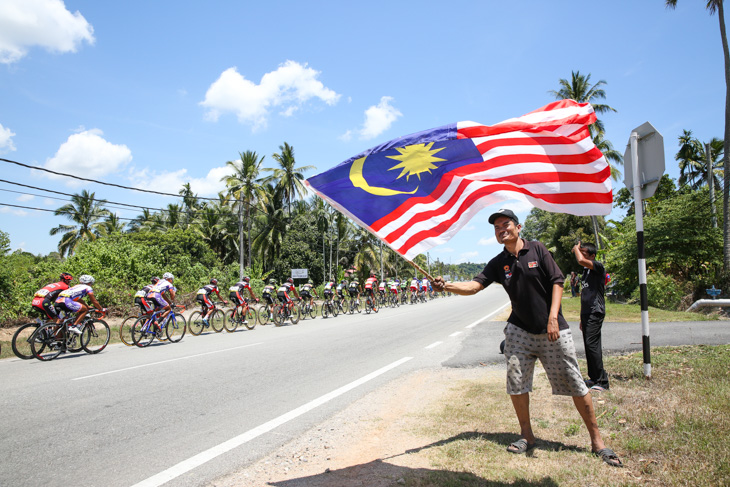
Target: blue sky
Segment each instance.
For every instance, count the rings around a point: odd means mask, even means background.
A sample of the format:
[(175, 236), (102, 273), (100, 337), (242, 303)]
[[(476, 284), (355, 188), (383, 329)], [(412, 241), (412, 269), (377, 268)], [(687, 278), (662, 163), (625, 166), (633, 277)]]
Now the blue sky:
[[(266, 156), (264, 166), (273, 166), (272, 155), (284, 141), (293, 146), (298, 164), (317, 166), (308, 176), (324, 171), (372, 146), (400, 136), (462, 120), (491, 124), (532, 111), (554, 100), (547, 91), (559, 89), (558, 81), (576, 71), (591, 75), (591, 81), (606, 80), (607, 103), (619, 112), (601, 117), (613, 146), (623, 152), (632, 129), (649, 120), (664, 137), (667, 173), (677, 179), (677, 137), (688, 128), (703, 142), (723, 135), (725, 87), (718, 19), (704, 9), (705, 2), (682, 0), (675, 11), (665, 9), (663, 0), (615, 0), (610, 2), (544, 1), (380, 2), (328, 2), (148, 1), (4, 0), (0, 5), (0, 157), (114, 183), (174, 193), (187, 181), (200, 196), (214, 196), (222, 187), (225, 163), (247, 149)], [(522, 203), (508, 202), (483, 210), (453, 240), (430, 251), (430, 257), (449, 262), (485, 262), (500, 250), (487, 219), (492, 210), (511, 206), (523, 220), (531, 209)], [(50, 213), (0, 206), (0, 229), (10, 234), (12, 248), (45, 254), (56, 249), (58, 237), (49, 236), (49, 229), (67, 221)], [(175, 199), (56, 178), (0, 161), (1, 179), (71, 193), (87, 189), (108, 200), (161, 208)], [(14, 185), (0, 182), (0, 203), (54, 209), (66, 203)], [(115, 209), (120, 217), (132, 218), (140, 212)], [(28, 191), (41, 196), (7, 192)]]

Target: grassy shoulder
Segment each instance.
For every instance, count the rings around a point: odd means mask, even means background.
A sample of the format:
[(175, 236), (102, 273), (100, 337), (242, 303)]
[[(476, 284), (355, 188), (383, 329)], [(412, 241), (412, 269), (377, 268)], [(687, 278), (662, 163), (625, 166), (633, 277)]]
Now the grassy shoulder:
[[(675, 311), (670, 311), (649, 307), (649, 318), (650, 322), (704, 321), (707, 320), (716, 320), (720, 319), (719, 313), (705, 314), (707, 313)], [(641, 310), (639, 304), (623, 304), (606, 301), (606, 322), (641, 322)], [(569, 321), (579, 321), (580, 317), (580, 297), (571, 298), (569, 292), (563, 295), (562, 306), (563, 316)]]
[(619, 454), (626, 468), (618, 469), (607, 466), (590, 454), (590, 444), (587, 431), (569, 397), (553, 396), (544, 373), (537, 367), (531, 402), (532, 424), (538, 440), (538, 447), (525, 456), (507, 453), (506, 447), (518, 438), (519, 428), (502, 380), (497, 381), (485, 374), (484, 380), (471, 380), (455, 383), (446, 397), (436, 406), (420, 415), (416, 433), (439, 440), (422, 449), (432, 468), (419, 470), (405, 477), (405, 485), (411, 487), (507, 485), (553, 486), (560, 485), (582, 486), (647, 485), (726, 485), (730, 475), (730, 444), (722, 440), (730, 431), (730, 345), (717, 346), (665, 347), (652, 350), (653, 377), (650, 381), (643, 378), (641, 353), (605, 359), (611, 382), (611, 391), (593, 395), (598, 421), (605, 443)]

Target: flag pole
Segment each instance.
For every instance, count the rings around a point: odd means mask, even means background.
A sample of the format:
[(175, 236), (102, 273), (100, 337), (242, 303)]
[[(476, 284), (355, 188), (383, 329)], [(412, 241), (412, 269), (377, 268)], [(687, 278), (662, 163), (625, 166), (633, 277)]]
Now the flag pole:
[(414, 262), (406, 259), (408, 263), (412, 265), (415, 269), (421, 273), (431, 281), (433, 281), (434, 280), (432, 276), (418, 265)]

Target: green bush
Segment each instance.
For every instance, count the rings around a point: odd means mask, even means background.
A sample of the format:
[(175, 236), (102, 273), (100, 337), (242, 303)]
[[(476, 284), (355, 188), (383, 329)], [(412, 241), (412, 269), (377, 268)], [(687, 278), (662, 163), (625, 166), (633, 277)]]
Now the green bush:
[[(677, 310), (684, 295), (680, 285), (671, 277), (660, 273), (653, 273), (647, 276), (647, 297), (649, 306), (666, 310)], [(632, 301), (639, 303), (640, 299), (639, 289), (637, 286), (631, 294)]]

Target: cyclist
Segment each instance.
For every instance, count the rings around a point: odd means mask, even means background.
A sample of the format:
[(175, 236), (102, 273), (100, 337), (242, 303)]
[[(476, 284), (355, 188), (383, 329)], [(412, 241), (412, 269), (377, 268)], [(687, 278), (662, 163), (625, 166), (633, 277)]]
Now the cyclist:
[(312, 290), (317, 298), (319, 297), (311, 279), (307, 283), (303, 284), (300, 288), (300, 294), (302, 300), (309, 299), (309, 306), (313, 306), (313, 298), (311, 295)]
[(277, 289), (276, 285), (276, 281), (272, 278), (273, 279), (269, 279), (268, 284), (263, 288), (262, 293), (262, 297), (265, 301), (269, 310), (270, 317), (273, 317), (272, 309), (274, 302), (273, 294)]
[(134, 302), (140, 309), (140, 315), (150, 314), (153, 311), (154, 307), (151, 302), (147, 300), (147, 296), (152, 288), (160, 279), (156, 276), (151, 278), (151, 284), (145, 286), (140, 290), (135, 293), (134, 298)]
[[(163, 275), (163, 278), (151, 287), (147, 297), (149, 299), (156, 305), (156, 307), (163, 310), (156, 323), (155, 326), (159, 327), (158, 323), (163, 321), (169, 314), (173, 307), (177, 289), (174, 285), (174, 276), (168, 272)], [(171, 303), (168, 303), (164, 298), (164, 293), (167, 293), (170, 299)]]
[[(250, 285), (250, 278), (246, 275), (242, 280), (238, 282), (233, 286), (229, 288), (229, 300), (233, 303), (236, 308), (244, 304), (246, 300), (244, 290), (248, 290), (250, 297), (258, 303), (259, 299), (254, 294)], [(247, 325), (248, 321), (244, 317), (243, 323)]]
[(81, 330), (79, 324), (86, 315), (89, 309), (88, 305), (80, 301), (83, 297), (88, 296), (95, 308), (107, 312), (101, 306), (94, 295), (91, 286), (96, 281), (91, 275), (83, 275), (79, 277), (79, 284), (69, 288), (61, 292), (55, 302), (56, 309), (70, 313), (76, 313), (76, 318), (73, 324), (67, 329), (76, 334), (81, 335)]
[(282, 304), (286, 304), (291, 309), (292, 301), (289, 296), (289, 292), (293, 292), (295, 297), (300, 298), (297, 292), (296, 288), (293, 283), (293, 278), (289, 277), (278, 289), (277, 292), (277, 296), (279, 300)]
[(397, 279), (391, 279), (388, 284), (388, 286), (391, 292), (395, 297), (397, 301), (398, 295), (398, 290), (400, 283), (399, 279), (395, 278)]
[(424, 276), (421, 281), (421, 292), (423, 293), (424, 299), (428, 297), (428, 294), (429, 280)]
[(358, 306), (360, 304), (359, 301), (360, 292), (361, 290), (360, 285), (355, 276), (352, 281), (349, 282), (348, 291), (350, 298), (355, 299)]
[(376, 309), (375, 302), (375, 297), (374, 293), (378, 283), (377, 279), (374, 272), (370, 272), (370, 277), (366, 280), (365, 287), (365, 294), (371, 298), (372, 302), (373, 309)]
[(223, 301), (224, 305), (229, 303), (221, 298), (219, 291), (217, 279), (212, 278), (209, 283), (210, 284), (204, 286), (197, 291), (196, 300), (201, 304), (202, 312), (202, 322), (207, 328), (209, 325), (207, 318), (210, 310), (211, 314), (216, 308), (214, 303), (210, 301), (209, 297), (214, 291), (219, 300)]
[(60, 318), (54, 305), (54, 303), (60, 293), (69, 289), (69, 283), (74, 279), (69, 273), (61, 273), (59, 281), (45, 286), (35, 293), (31, 304), (34, 309), (40, 312), (41, 316), (60, 324)]
[(379, 284), (378, 288), (382, 303), (383, 302), (385, 302), (386, 289), (387, 283), (388, 285), (387, 278), (384, 278)]
[(410, 285), (411, 299), (414, 300), (417, 294), (419, 286), (419, 280), (414, 276), (411, 280)]
[(331, 279), (325, 284), (323, 292), (325, 300), (326, 299), (332, 299), (334, 295), (335, 283), (335, 279)]
[(344, 312), (345, 311), (342, 304), (345, 298), (344, 292), (348, 289), (349, 284), (347, 280), (343, 278), (337, 286), (336, 290), (339, 297), (337, 304), (340, 310)]

